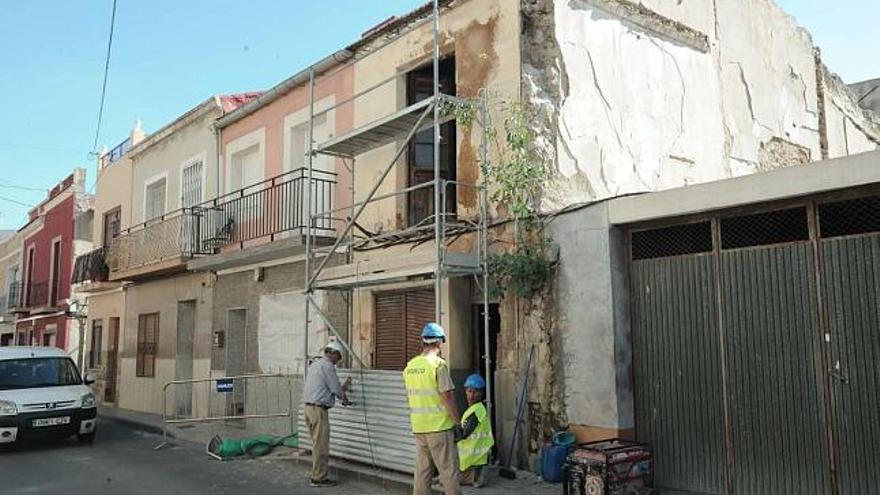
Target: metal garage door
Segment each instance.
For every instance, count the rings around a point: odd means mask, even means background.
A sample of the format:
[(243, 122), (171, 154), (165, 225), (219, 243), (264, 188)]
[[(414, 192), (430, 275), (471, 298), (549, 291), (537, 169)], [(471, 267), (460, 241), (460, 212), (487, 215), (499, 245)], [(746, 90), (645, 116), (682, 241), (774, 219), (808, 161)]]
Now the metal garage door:
[(721, 213), (686, 223), (631, 229), (631, 283), (637, 436), (655, 447), (658, 486), (701, 493), (775, 494), (873, 493), (880, 463), (876, 447), (880, 442), (880, 365), (880, 199), (837, 201), (808, 200), (754, 213)]
[(833, 434), (835, 439), (840, 486), (839, 493), (845, 495), (880, 493), (880, 381), (880, 232), (880, 197), (871, 198), (832, 202), (819, 205), (819, 217), (821, 221), (821, 261), (829, 350), (829, 380), (833, 409)]

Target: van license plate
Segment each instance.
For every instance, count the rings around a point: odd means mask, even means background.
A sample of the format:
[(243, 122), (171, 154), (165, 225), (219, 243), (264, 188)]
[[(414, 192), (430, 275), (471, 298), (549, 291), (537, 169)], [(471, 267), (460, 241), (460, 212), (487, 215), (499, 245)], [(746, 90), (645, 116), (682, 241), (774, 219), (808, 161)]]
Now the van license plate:
[(55, 417), (53, 418), (49, 418), (37, 419), (33, 420), (33, 427), (45, 427), (52, 426), (70, 424), (70, 417)]

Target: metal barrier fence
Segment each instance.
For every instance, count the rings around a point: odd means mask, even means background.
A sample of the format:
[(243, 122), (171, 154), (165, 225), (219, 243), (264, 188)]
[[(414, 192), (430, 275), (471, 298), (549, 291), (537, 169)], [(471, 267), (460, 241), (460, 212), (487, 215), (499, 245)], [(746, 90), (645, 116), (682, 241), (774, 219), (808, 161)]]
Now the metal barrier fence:
[(172, 425), (206, 423), (222, 423), (227, 426), (239, 428), (258, 428), (261, 433), (272, 433), (280, 435), (288, 435), (297, 431), (297, 409), (301, 401), (302, 376), (287, 374), (253, 374), (202, 379), (177, 380), (166, 383), (163, 388), (163, 441), (154, 448), (159, 449), (168, 444), (168, 428)]
[[(349, 395), (354, 404), (350, 407), (336, 406), (329, 411), (330, 431), (330, 456), (405, 473), (413, 473), (416, 454), (415, 438), (411, 432), (407, 395), (401, 372), (366, 369), (362, 370), (337, 370), (340, 380), (352, 379)], [(312, 445), (304, 420), (299, 421), (300, 446), (311, 449)], [(302, 404), (298, 404), (300, 417), (302, 417)]]

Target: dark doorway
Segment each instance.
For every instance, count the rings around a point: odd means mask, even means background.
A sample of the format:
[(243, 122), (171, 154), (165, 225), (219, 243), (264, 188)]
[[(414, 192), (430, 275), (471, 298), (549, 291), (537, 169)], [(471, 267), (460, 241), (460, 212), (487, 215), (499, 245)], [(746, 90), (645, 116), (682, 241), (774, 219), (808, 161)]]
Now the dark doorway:
[[(196, 301), (192, 300), (178, 302), (177, 329), (177, 348), (175, 372), (175, 380), (189, 380), (193, 379), (194, 349), (194, 336), (196, 320)], [(176, 413), (178, 417), (192, 417), (193, 413), (192, 404), (192, 385), (182, 385), (177, 388), (176, 404), (177, 408)]]
[[(417, 133), (409, 145), (408, 154), (408, 187), (432, 181), (434, 177), (434, 142), (433, 127)], [(456, 127), (454, 121), (441, 125), (440, 162), (440, 177), (446, 180), (456, 180)], [(407, 74), (407, 104), (411, 105), (433, 96), (433, 64), (428, 64), (412, 71)], [(433, 204), (434, 190), (431, 186), (408, 193), (408, 225), (413, 227), (433, 215)], [(448, 57), (440, 61), (440, 92), (447, 95), (456, 96), (455, 78), (455, 57)], [(456, 192), (454, 187), (448, 187), (446, 191), (446, 213), (454, 216), (456, 212)]]
[[(489, 313), (489, 341), (490, 375), (484, 377), (491, 387), (492, 391), (492, 404), (496, 404), (495, 374), (497, 367), (497, 346), (498, 338), (501, 328), (501, 322), (499, 306), (496, 302), (488, 305)], [(485, 367), (484, 358), (485, 354), (484, 319), (484, 304), (474, 304), (472, 310), (472, 328), (475, 329), (473, 336), (475, 341), (472, 348), (476, 350), (472, 360), (474, 370), (479, 370), (480, 375), (485, 375)], [(496, 407), (492, 407), (492, 418), (493, 432), (496, 426)]]
[(119, 343), (119, 333), (120, 317), (111, 317), (109, 320), (109, 335), (108, 356), (105, 381), (104, 400), (107, 403), (116, 403), (116, 398), (118, 367)]

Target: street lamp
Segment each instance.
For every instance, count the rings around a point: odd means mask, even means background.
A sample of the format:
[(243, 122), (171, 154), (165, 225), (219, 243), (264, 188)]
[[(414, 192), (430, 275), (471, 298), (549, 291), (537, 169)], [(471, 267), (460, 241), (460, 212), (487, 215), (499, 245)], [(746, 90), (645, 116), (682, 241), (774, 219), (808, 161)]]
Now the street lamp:
[(85, 333), (85, 329), (87, 317), (87, 302), (81, 302), (75, 299), (69, 303), (66, 315), (77, 320), (79, 333), (79, 341), (77, 361), (80, 372), (83, 372), (84, 368), (84, 357)]

